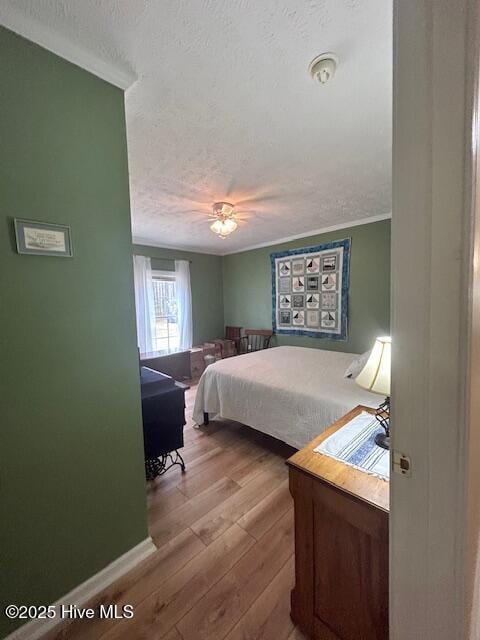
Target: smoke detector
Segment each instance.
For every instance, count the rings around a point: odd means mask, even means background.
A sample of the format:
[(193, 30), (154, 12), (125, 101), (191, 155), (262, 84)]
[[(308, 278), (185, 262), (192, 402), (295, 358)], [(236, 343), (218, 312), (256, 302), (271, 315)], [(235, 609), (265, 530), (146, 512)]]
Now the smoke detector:
[(309, 66), (309, 72), (313, 80), (322, 84), (326, 84), (334, 76), (338, 63), (338, 57), (332, 53), (323, 53), (313, 59)]

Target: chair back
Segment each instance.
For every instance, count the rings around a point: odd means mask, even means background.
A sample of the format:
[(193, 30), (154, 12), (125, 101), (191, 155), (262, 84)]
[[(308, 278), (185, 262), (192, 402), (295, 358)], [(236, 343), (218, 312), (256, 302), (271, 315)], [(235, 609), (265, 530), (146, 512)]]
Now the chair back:
[(240, 341), (240, 347), (239, 352), (242, 353), (257, 351), (269, 348), (271, 338), (273, 334), (273, 330), (255, 329), (245, 329), (245, 336)]
[(238, 353), (240, 349), (240, 343), (241, 333), (242, 327), (232, 326), (225, 326), (225, 338), (234, 342), (236, 351)]
[(241, 336), (241, 331), (242, 327), (230, 326), (226, 326), (225, 329), (225, 337), (226, 339), (235, 340), (233, 341), (238, 340)]

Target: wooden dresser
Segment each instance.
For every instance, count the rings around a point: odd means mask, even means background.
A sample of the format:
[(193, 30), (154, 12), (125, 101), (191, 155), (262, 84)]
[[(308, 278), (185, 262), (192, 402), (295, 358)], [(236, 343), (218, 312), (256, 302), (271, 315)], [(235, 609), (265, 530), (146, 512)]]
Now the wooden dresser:
[(315, 447), (362, 411), (375, 412), (369, 408), (358, 406), (335, 423), (324, 433), (288, 459), (290, 487), (295, 509), (295, 585), (291, 595), (291, 618), (308, 637), (317, 640), (388, 640), (388, 538), (389, 482), (313, 451)]
[(178, 381), (182, 381), (191, 377), (190, 350), (173, 349), (139, 354), (141, 365), (163, 373), (173, 378)]

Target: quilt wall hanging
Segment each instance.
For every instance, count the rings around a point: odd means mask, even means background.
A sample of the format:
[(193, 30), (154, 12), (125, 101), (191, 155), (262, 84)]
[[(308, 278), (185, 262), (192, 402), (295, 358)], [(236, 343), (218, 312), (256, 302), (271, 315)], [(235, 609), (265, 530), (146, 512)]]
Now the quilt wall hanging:
[(274, 332), (278, 334), (295, 335), (342, 340), (347, 339), (348, 322), (349, 265), (352, 239), (348, 238), (308, 248), (290, 250), (271, 254), (272, 280), (272, 324)]

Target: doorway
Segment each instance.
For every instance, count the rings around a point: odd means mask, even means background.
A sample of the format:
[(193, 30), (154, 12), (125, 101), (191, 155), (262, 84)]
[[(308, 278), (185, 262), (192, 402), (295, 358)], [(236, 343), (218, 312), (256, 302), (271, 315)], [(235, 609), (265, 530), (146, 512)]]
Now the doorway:
[[(473, 440), (467, 445), (469, 437), (468, 395), (470, 354), (469, 321), (471, 287), (471, 140), (475, 72), (479, 70), (473, 55), (475, 42), (476, 2), (416, 0), (396, 0), (394, 5), (394, 136), (393, 136), (392, 337), (393, 337), (392, 430), (394, 451), (410, 456), (412, 466), (411, 478), (393, 472), (391, 482), (390, 542), (391, 640), (451, 640), (469, 637), (467, 584), (471, 582), (466, 534), (476, 519), (468, 517), (468, 451), (473, 455)], [(473, 509), (473, 495), (470, 491), (470, 517)]]

